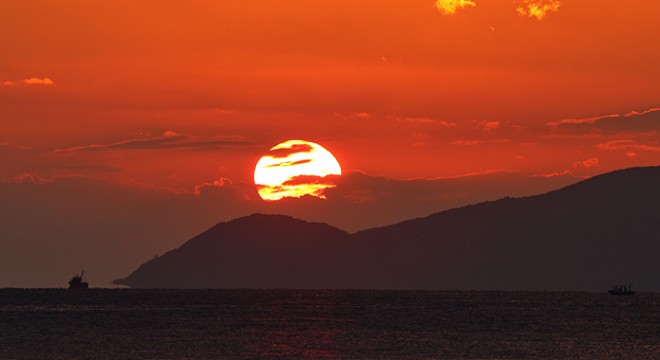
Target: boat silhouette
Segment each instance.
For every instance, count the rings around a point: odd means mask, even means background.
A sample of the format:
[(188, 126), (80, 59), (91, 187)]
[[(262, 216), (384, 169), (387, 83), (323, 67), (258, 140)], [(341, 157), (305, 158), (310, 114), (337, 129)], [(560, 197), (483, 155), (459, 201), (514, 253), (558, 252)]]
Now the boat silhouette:
[(69, 282), (69, 289), (87, 289), (89, 286), (87, 282), (85, 281), (84, 276), (84, 270), (79, 274), (81, 275), (74, 275)]
[(609, 290), (608, 291), (609, 294), (614, 295), (633, 295), (635, 292), (632, 290), (630, 285), (615, 285)]

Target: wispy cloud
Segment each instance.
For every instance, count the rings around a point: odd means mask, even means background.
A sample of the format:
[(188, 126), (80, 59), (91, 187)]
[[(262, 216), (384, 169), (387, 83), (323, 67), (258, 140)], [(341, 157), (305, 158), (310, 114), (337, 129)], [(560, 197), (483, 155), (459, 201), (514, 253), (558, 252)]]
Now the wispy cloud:
[(546, 124), (552, 128), (559, 128), (578, 127), (592, 125), (603, 119), (612, 118), (617, 118), (622, 115), (616, 114), (610, 114), (608, 115), (598, 116), (585, 118), (573, 119), (563, 119), (558, 121), (552, 122)]
[(368, 119), (372, 118), (372, 114), (365, 112), (357, 112), (359, 113), (354, 113), (349, 116), (350, 118), (357, 119)]
[(47, 179), (38, 175), (34, 173), (23, 173), (23, 174), (4, 180), (1, 182), (10, 183), (25, 183), (40, 184), (44, 184), (51, 183), (52, 180)]
[(313, 151), (313, 147), (308, 144), (303, 143), (299, 144), (293, 144), (287, 147), (272, 149), (266, 155), (273, 158), (286, 158), (293, 154), (300, 153), (308, 153)]
[(587, 178), (585, 177), (577, 176), (570, 171), (568, 170), (562, 170), (564, 171), (551, 172), (547, 173), (543, 173), (532, 175), (534, 177), (538, 177), (547, 179), (558, 178), (568, 177), (569, 178)]
[(493, 131), (497, 129), (501, 126), (501, 123), (498, 121), (483, 121), (479, 123), (480, 127), (485, 131)]
[(9, 150), (31, 150), (32, 148), (28, 146), (16, 144), (8, 142), (1, 142), (0, 145), (0, 150), (4, 150), (2, 149)]
[(285, 161), (269, 165), (265, 166), (268, 168), (279, 167), (285, 167), (299, 165), (309, 163), (313, 160), (310, 159), (302, 159), (304, 160), (292, 161)]
[(561, 4), (560, 0), (522, 0), (521, 4), (516, 5), (516, 12), (521, 16), (526, 16), (535, 18), (541, 20), (545, 18), (548, 13), (557, 12)]
[(232, 180), (227, 178), (221, 178), (210, 182), (206, 182), (201, 184), (198, 184), (194, 186), (193, 194), (198, 195), (200, 195), (203, 189), (207, 187), (222, 187), (229, 186), (233, 184)]
[(428, 117), (392, 117), (396, 122), (412, 124), (422, 124), (435, 125), (446, 128), (451, 128), (456, 127), (457, 124), (454, 122), (450, 122), (445, 120), (441, 120)]
[[(652, 151), (656, 152), (660, 151), (660, 143), (657, 142), (644, 144), (631, 139), (624, 139), (622, 140), (617, 140), (611, 141), (604, 143), (599, 144), (595, 147), (599, 150), (612, 151), (624, 151), (631, 152), (632, 150), (643, 151)], [(636, 152), (634, 155), (628, 155), (629, 157), (633, 157), (637, 156)]]
[(637, 116), (644, 115), (660, 111), (660, 107), (655, 107), (657, 108), (653, 108), (643, 111), (639, 112), (634, 110), (627, 113), (623, 116), (626, 117)]
[(210, 137), (203, 137), (179, 134), (172, 131), (167, 131), (161, 136), (139, 139), (132, 139), (106, 144), (92, 144), (54, 150), (55, 153), (61, 153), (91, 151), (118, 150), (146, 150), (176, 148), (186, 148), (211, 149), (223, 146), (240, 145), (247, 143), (244, 138), (236, 136)]
[(32, 85), (54, 85), (54, 81), (48, 77), (40, 78), (34, 77), (30, 77), (32, 78), (28, 78), (21, 80), (17, 81), (9, 80), (1, 82), (2, 86), (14, 86), (19, 84)]
[(333, 176), (299, 175), (290, 178), (280, 185), (272, 186), (260, 185), (256, 185), (260, 195), (266, 199), (297, 198), (313, 196), (322, 199), (326, 199), (325, 192), (329, 189), (336, 187), (339, 176)]
[(460, 9), (467, 7), (476, 7), (476, 1), (466, 0), (436, 0), (435, 6), (438, 11), (444, 15), (449, 15), (454, 14)]
[(594, 157), (595, 158), (590, 158), (585, 160), (579, 161), (574, 162), (573, 165), (574, 168), (595, 168), (600, 166), (600, 162), (599, 159)]
[(499, 144), (510, 143), (511, 141), (510, 139), (502, 138), (498, 138), (494, 139), (490, 139), (486, 140), (478, 139), (469, 139), (457, 140), (449, 142), (449, 145), (454, 146), (475, 146), (485, 144)]
[(63, 165), (58, 167), (58, 169), (77, 172), (94, 173), (111, 173), (118, 172), (122, 170), (122, 168), (117, 166), (111, 165), (100, 164), (96, 165), (91, 165)]
[(594, 132), (631, 132), (660, 131), (660, 108), (653, 108), (643, 111), (632, 111), (625, 114), (612, 114), (585, 118), (573, 119), (565, 119), (554, 122), (550, 122), (546, 124), (553, 130), (558, 131), (574, 131), (576, 130)]
[(31, 78), (22, 80), (22, 82), (28, 85), (52, 85), (55, 83), (51, 79), (46, 77), (42, 78), (37, 78), (33, 77)]
[(474, 146), (483, 144), (485, 142), (484, 140), (476, 139), (470, 139), (466, 140), (456, 140), (449, 143), (449, 145), (456, 146)]

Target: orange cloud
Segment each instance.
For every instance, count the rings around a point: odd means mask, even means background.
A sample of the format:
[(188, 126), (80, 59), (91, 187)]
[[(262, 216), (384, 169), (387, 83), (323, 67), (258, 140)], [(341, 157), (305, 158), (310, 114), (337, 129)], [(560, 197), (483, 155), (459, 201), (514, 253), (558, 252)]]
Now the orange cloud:
[[(596, 145), (596, 148), (599, 150), (618, 151), (616, 150), (633, 150), (656, 151), (660, 151), (660, 144), (655, 143), (653, 144), (641, 144), (634, 140), (628, 139), (623, 140), (616, 140)], [(633, 158), (636, 154), (632, 156)], [(627, 156), (631, 157), (630, 155)]]
[(525, 16), (534, 17), (541, 21), (549, 12), (557, 12), (561, 4), (559, 0), (523, 0), (523, 4), (517, 6), (516, 9), (517, 13), (521, 16)]
[(454, 146), (475, 146), (484, 144), (488, 143), (489, 144), (499, 144), (510, 143), (511, 141), (510, 139), (502, 138), (498, 138), (494, 139), (486, 140), (476, 139), (456, 140), (449, 143), (449, 145)]
[(203, 188), (208, 187), (221, 187), (233, 185), (233, 181), (231, 179), (225, 178), (221, 178), (211, 182), (207, 182), (200, 184), (194, 186), (193, 194), (198, 196), (200, 195)]
[(581, 161), (577, 161), (573, 163), (573, 167), (576, 168), (581, 168), (579, 167), (586, 168), (593, 168), (598, 167), (600, 166), (599, 159), (597, 158), (591, 158)]
[(639, 112), (634, 110), (629, 112), (624, 115), (624, 117), (628, 117), (635, 116), (644, 115), (655, 112), (660, 111), (660, 108), (658, 107), (654, 108)]
[(54, 83), (55, 82), (51, 79), (46, 77), (42, 78), (31, 77), (33, 78), (29, 78), (18, 81), (3, 81), (1, 84), (4, 86), (14, 86), (20, 83), (28, 85), (53, 85)]
[(52, 85), (55, 83), (51, 79), (46, 77), (42, 78), (37, 78), (33, 77), (31, 78), (22, 80), (22, 82), (28, 85)]
[(499, 121), (483, 121), (479, 123), (479, 124), (485, 132), (486, 131), (491, 131), (495, 130), (499, 128), (501, 124)]
[(2, 180), (2, 182), (11, 183), (24, 183), (41, 184), (45, 184), (50, 183), (53, 181), (44, 178), (34, 173), (23, 173), (23, 174), (10, 178), (6, 180)]
[(547, 123), (547, 125), (554, 129), (561, 127), (577, 127), (583, 125), (591, 125), (595, 124), (600, 120), (610, 118), (617, 118), (621, 116), (618, 114), (610, 114), (608, 115), (591, 117), (587, 118), (575, 119), (564, 119), (559, 121), (551, 122)]
[(402, 118), (394, 117), (394, 120), (398, 122), (412, 124), (429, 124), (436, 125), (447, 128), (456, 127), (456, 122), (450, 122), (443, 120), (439, 120), (427, 117), (408, 117)]
[(482, 140), (475, 139), (472, 139), (468, 140), (458, 140), (450, 142), (449, 145), (456, 146), (474, 146), (483, 144), (485, 142)]
[(458, 9), (469, 7), (476, 7), (476, 2), (469, 0), (436, 0), (435, 7), (439, 11), (444, 15), (448, 15), (456, 13)]
[(66, 153), (86, 151), (125, 150), (143, 150), (181, 148), (200, 149), (211, 149), (223, 146), (237, 145), (246, 143), (243, 138), (235, 136), (211, 137), (200, 137), (180, 134), (173, 131), (165, 131), (162, 136), (139, 139), (130, 139), (108, 144), (92, 144), (54, 150), (54, 153)]
[(564, 171), (553, 172), (547, 173), (535, 174), (531, 176), (538, 177), (547, 179), (556, 178), (567, 177), (578, 178), (577, 176), (573, 174), (568, 170), (564, 170)]
[(357, 112), (359, 113), (354, 113), (350, 115), (350, 118), (361, 119), (368, 119), (372, 118), (372, 115), (370, 113), (364, 112)]
[(6, 149), (11, 150), (31, 150), (32, 148), (28, 146), (16, 144), (8, 142), (4, 142), (0, 143), (0, 150)]
[(660, 108), (652, 108), (644, 111), (632, 111), (625, 114), (612, 114), (579, 119), (566, 119), (554, 122), (550, 122), (546, 124), (553, 130), (580, 130), (604, 132), (637, 132), (660, 131)]

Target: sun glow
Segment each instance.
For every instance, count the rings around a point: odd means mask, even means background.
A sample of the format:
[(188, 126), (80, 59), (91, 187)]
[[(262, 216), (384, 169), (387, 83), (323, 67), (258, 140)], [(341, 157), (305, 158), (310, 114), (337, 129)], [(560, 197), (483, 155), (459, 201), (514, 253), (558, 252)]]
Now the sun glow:
[(273, 201), (288, 197), (301, 197), (305, 195), (311, 195), (324, 199), (323, 190), (336, 186), (328, 175), (341, 175), (341, 167), (333, 155), (319, 144), (303, 140), (290, 140), (279, 144), (270, 149), (268, 153), (261, 157), (255, 166), (254, 181), (260, 196), (267, 201)]

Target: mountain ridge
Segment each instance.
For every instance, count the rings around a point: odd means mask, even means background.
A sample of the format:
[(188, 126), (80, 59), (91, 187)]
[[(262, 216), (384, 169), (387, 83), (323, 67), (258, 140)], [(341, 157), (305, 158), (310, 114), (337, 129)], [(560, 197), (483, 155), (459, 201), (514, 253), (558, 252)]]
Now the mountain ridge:
[[(125, 279), (116, 280), (117, 284), (139, 287), (242, 287), (424, 289), (543, 290), (598, 290), (617, 282), (632, 283), (638, 287), (657, 290), (660, 282), (658, 267), (654, 260), (659, 256), (660, 215), (660, 167), (626, 169), (600, 175), (557, 190), (534, 196), (501, 199), (452, 209), (386, 226), (368, 229), (351, 234), (326, 224), (312, 223), (282, 215), (255, 214), (219, 224), (160, 257), (144, 264)], [(192, 244), (204, 243), (198, 251), (187, 250)]]

